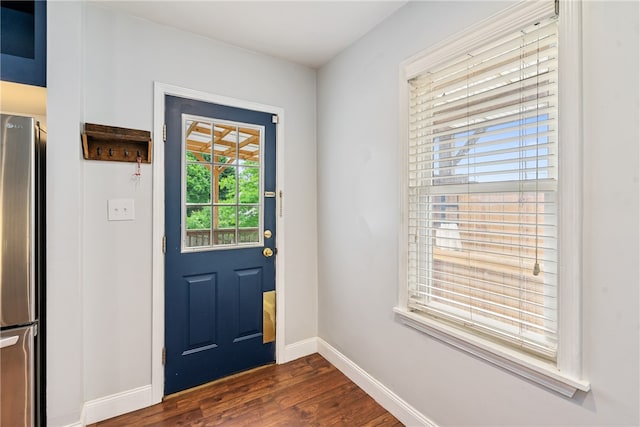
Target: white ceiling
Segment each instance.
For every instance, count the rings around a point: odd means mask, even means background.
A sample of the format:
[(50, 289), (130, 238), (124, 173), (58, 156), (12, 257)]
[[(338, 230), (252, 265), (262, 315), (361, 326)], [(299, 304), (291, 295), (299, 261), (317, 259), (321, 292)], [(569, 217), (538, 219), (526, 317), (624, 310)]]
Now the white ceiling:
[(107, 0), (95, 2), (103, 6), (118, 9), (145, 19), (225, 42), (233, 45), (315, 68), (322, 66), (337, 54), (362, 36), (407, 2), (399, 0), (383, 1), (198, 1), (129, 1)]

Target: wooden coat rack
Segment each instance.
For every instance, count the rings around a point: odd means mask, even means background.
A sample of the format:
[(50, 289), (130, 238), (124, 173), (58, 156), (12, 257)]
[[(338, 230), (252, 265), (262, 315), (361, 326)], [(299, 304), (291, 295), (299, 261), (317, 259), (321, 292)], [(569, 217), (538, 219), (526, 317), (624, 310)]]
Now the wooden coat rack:
[(82, 135), (82, 139), (84, 158), (88, 160), (118, 161), (125, 162), (137, 162), (140, 156), (140, 163), (151, 163), (152, 151), (152, 144), (151, 133), (148, 131), (138, 130), (95, 124), (85, 123)]

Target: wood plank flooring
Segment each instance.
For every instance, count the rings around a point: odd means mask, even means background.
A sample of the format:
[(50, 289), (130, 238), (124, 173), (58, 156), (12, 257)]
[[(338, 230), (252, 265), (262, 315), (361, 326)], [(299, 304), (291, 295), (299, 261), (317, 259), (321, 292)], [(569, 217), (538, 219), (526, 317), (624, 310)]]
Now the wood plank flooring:
[(402, 424), (343, 374), (317, 353), (283, 365), (271, 365), (240, 374), (165, 398), (162, 403), (91, 425), (97, 427), (150, 426), (188, 426), (193, 427), (216, 426), (258, 426), (262, 427), (279, 426), (402, 426)]

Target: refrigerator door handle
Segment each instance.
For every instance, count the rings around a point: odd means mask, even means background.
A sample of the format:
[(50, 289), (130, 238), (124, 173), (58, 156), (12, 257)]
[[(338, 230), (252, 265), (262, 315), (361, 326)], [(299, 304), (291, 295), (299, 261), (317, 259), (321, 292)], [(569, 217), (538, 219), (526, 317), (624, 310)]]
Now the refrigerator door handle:
[(13, 337), (4, 338), (0, 339), (0, 348), (10, 347), (11, 346), (16, 344), (19, 339), (19, 336), (11, 336)]

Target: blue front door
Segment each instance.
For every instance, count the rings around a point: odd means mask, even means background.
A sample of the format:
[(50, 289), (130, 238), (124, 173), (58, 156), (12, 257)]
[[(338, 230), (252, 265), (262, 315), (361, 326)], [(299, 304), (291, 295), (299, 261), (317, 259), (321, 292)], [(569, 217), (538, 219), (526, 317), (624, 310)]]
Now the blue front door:
[(170, 96), (165, 97), (166, 142), (165, 147), (165, 228), (166, 239), (165, 272), (165, 395), (205, 383), (227, 375), (275, 361), (275, 334), (272, 304), (275, 287), (275, 258), (276, 128), (271, 114)]

